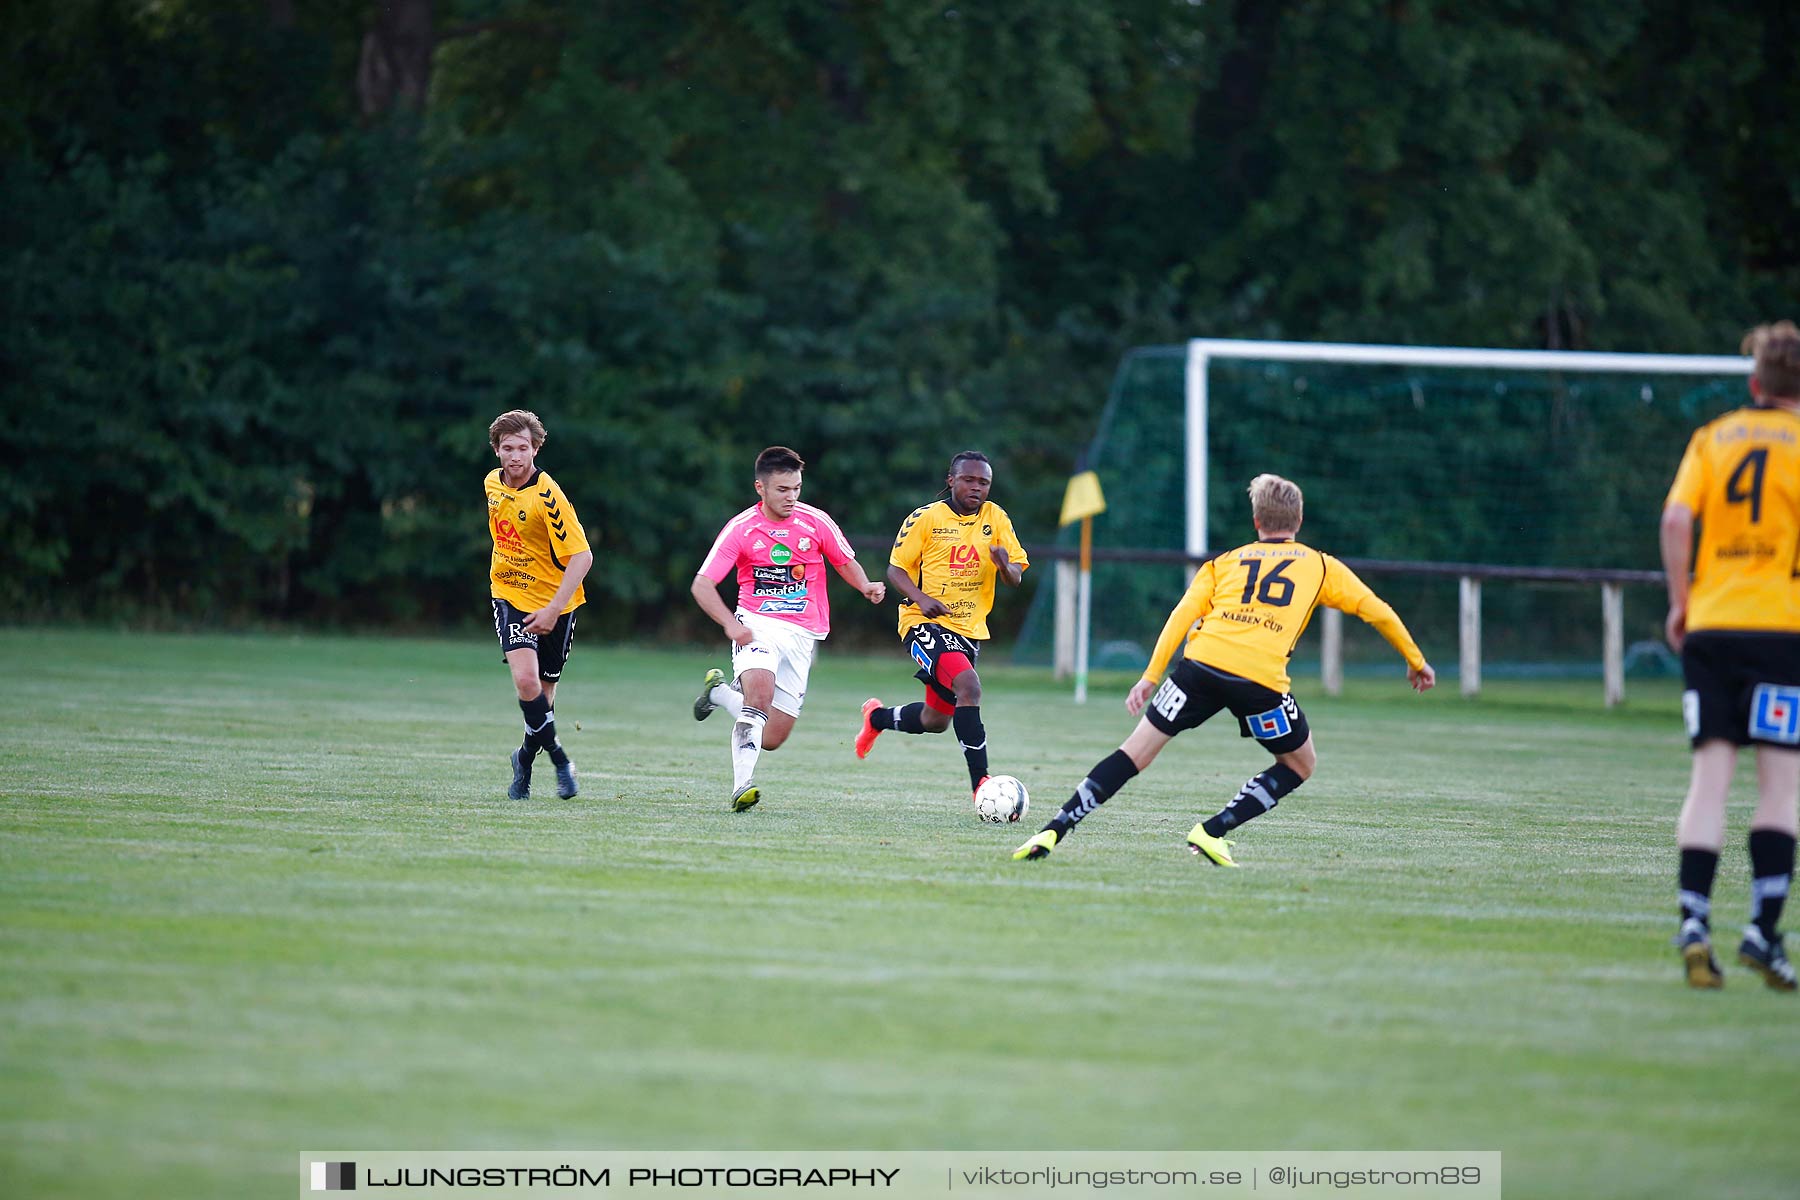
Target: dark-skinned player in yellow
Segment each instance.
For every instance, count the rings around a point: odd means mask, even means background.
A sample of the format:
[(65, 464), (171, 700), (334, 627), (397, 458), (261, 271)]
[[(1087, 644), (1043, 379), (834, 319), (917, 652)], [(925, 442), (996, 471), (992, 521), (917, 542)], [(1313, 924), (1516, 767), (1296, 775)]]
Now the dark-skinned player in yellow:
[(910, 734), (939, 733), (954, 726), (968, 770), (972, 795), (988, 776), (987, 737), (980, 713), (981, 685), (976, 667), (982, 643), (989, 637), (987, 619), (993, 608), (997, 579), (1017, 587), (1029, 562), (1005, 510), (988, 499), (993, 480), (992, 463), (979, 451), (964, 451), (953, 458), (946, 476), (944, 497), (913, 511), (900, 526), (890, 557), (887, 581), (902, 597), (897, 625), (905, 649), (918, 668), (915, 675), (925, 686), (924, 701), (890, 708), (874, 697), (864, 702), (855, 749), (858, 758), (866, 757), (879, 734), (891, 729)]

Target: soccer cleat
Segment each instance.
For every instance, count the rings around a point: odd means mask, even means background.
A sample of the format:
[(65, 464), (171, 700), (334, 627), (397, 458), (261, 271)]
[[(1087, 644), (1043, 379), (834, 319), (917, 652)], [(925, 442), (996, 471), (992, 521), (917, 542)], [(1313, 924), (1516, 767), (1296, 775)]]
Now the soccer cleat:
[(855, 754), (860, 759), (866, 757), (875, 741), (882, 731), (875, 728), (871, 721), (872, 713), (883, 706), (878, 698), (870, 698), (862, 704), (862, 727), (855, 740)]
[(972, 801), (979, 809), (979, 795), (981, 787), (987, 783), (991, 776), (984, 775), (975, 785), (972, 791)]
[(1778, 934), (1772, 939), (1766, 938), (1756, 925), (1746, 926), (1738, 951), (1739, 962), (1757, 972), (1771, 989), (1788, 992), (1796, 991), (1796, 969), (1786, 955), (1782, 937)]
[(1011, 857), (1015, 860), (1034, 860), (1047, 856), (1059, 840), (1056, 832), (1050, 828), (1041, 831), (1014, 851)]
[(1716, 989), (1724, 986), (1723, 973), (1712, 951), (1707, 927), (1699, 919), (1690, 917), (1682, 923), (1675, 940), (1683, 961), (1688, 984), (1693, 988)]
[(507, 798), (511, 800), (524, 800), (529, 798), (531, 775), (531, 762), (522, 759), (522, 748), (517, 748), (512, 752), (511, 759), (513, 777), (507, 791)]
[(734, 794), (732, 800), (732, 810), (738, 812), (744, 811), (755, 805), (760, 800), (760, 789), (753, 782), (739, 789)]
[(1225, 839), (1214, 837), (1206, 833), (1203, 823), (1196, 825), (1190, 832), (1187, 838), (1189, 849), (1193, 854), (1203, 856), (1216, 866), (1236, 868), (1240, 865), (1231, 857), (1230, 848), (1234, 843)]
[(695, 721), (703, 721), (719, 706), (710, 699), (710, 692), (714, 687), (723, 685), (726, 681), (723, 671), (717, 668), (711, 668), (705, 674), (701, 691), (693, 704), (693, 713)]
[(568, 799), (575, 797), (579, 792), (575, 768), (572, 760), (566, 759), (563, 764), (555, 765), (555, 771), (557, 782), (556, 790), (559, 798)]

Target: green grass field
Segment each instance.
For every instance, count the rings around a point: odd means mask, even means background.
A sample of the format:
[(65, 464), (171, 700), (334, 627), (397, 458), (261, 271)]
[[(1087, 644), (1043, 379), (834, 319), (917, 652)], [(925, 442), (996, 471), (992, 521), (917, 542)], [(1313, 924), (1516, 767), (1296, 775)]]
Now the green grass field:
[[(724, 721), (691, 721), (693, 685), (724, 654), (580, 646), (557, 704), (561, 734), (583, 772), (581, 797), (502, 798), (519, 716), (490, 637), (456, 641), (151, 636), (0, 629), (0, 664), (14, 684), (0, 755), (0, 1192), (14, 1197), (290, 1195), (299, 1149), (1499, 1149), (1509, 1197), (1792, 1197), (1800, 1186), (1800, 1004), (1732, 968), (1722, 994), (1683, 987), (1673, 953), (1673, 821), (1687, 770), (1673, 685), (1634, 684), (1628, 707), (1603, 712), (1597, 683), (1500, 687), (1478, 702), (1361, 679), (1336, 702), (1298, 681), (1320, 745), (1320, 775), (1238, 838), (1241, 872), (1215, 870), (1185, 854), (1180, 839), (1265, 760), (1221, 721), (1183, 738), (1044, 863), (1011, 863), (1007, 854), (1130, 729), (1117, 680), (1082, 709), (1040, 673), (988, 668), (984, 708), (997, 768), (1020, 775), (1034, 792), (1028, 827), (976, 823), (954, 741), (886, 735), (863, 763), (849, 751), (863, 697), (915, 698), (903, 660), (826, 655), (790, 745), (764, 759), (762, 806), (730, 814)], [(1747, 896), (1741, 797), (1716, 897), (1721, 931), (1740, 925)]]

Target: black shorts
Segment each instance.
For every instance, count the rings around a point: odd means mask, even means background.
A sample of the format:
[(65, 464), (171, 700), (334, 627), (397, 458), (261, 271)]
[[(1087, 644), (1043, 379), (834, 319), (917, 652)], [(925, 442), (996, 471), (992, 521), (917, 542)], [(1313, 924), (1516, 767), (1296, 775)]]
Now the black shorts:
[(1183, 657), (1152, 696), (1143, 713), (1156, 729), (1171, 736), (1198, 726), (1226, 707), (1239, 719), (1241, 735), (1254, 738), (1274, 755), (1292, 752), (1305, 744), (1310, 734), (1306, 717), (1290, 694), (1281, 693), (1253, 681)]
[(947, 654), (962, 654), (973, 668), (977, 663), (981, 645), (979, 641), (945, 629), (935, 623), (924, 623), (910, 628), (902, 644), (919, 668), (914, 675), (953, 710), (956, 702), (954, 690), (949, 686), (950, 681), (939, 679), (940, 660)]
[(1800, 634), (1726, 630), (1703, 630), (1687, 634), (1681, 654), (1685, 691), (1682, 699), (1683, 719), (1692, 744), (1719, 739), (1738, 745), (1760, 744), (1800, 749)]
[(491, 597), (495, 631), (502, 645), (503, 655), (519, 649), (531, 649), (537, 652), (540, 678), (553, 682), (558, 681), (572, 650), (576, 622), (574, 610), (562, 614), (549, 632), (541, 635), (526, 632), (523, 625), (531, 613), (520, 610), (504, 599)]

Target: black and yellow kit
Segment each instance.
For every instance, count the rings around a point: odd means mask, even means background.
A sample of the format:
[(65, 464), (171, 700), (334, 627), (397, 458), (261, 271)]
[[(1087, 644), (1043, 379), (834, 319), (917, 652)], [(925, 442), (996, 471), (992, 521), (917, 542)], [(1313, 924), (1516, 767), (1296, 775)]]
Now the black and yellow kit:
[[(506, 600), (524, 613), (533, 612), (553, 601), (570, 556), (591, 549), (573, 507), (549, 474), (537, 469), (522, 489), (507, 488), (500, 468), (488, 473), (485, 483), (489, 528), (493, 544), (490, 572), (492, 597)], [(562, 611), (566, 613), (585, 603), (584, 587), (578, 586)]]
[(1699, 519), (1700, 533), (1686, 620), (1686, 630), (1747, 630), (1800, 633), (1800, 414), (1774, 407), (1747, 407), (1725, 414), (1693, 433), (1664, 506), (1683, 504)]
[(1162, 630), (1144, 677), (1157, 681), (1183, 643), (1185, 657), (1286, 694), (1290, 685), (1286, 664), (1318, 604), (1342, 610), (1374, 626), (1414, 670), (1427, 662), (1394, 610), (1337, 559), (1295, 541), (1258, 541), (1223, 553), (1203, 565)]
[[(915, 510), (902, 522), (889, 561), (910, 576), (923, 594), (942, 600), (950, 612), (929, 620), (947, 630), (979, 641), (989, 638), (987, 618), (993, 608), (997, 568), (990, 556), (990, 547), (997, 544), (1005, 548), (1012, 563), (1023, 569), (1030, 564), (1004, 509), (987, 501), (973, 514), (961, 516), (945, 501), (938, 501)], [(903, 599), (899, 609), (898, 631), (903, 638), (913, 627), (925, 621), (917, 605)]]

